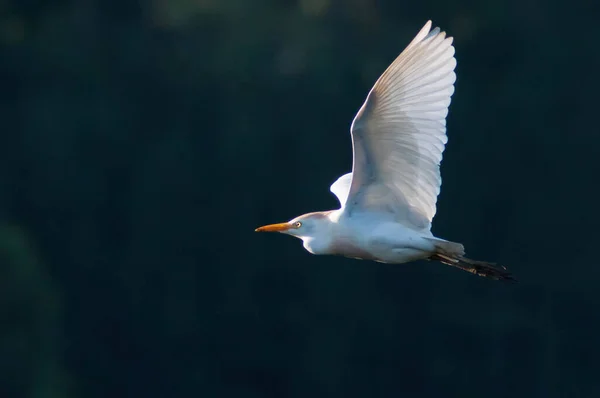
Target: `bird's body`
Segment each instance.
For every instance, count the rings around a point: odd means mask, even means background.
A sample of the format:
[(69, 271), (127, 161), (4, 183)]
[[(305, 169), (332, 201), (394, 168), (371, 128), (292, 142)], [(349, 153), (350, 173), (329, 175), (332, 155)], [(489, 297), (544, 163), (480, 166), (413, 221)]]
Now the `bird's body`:
[[(304, 246), (311, 254), (320, 254), (339, 255), (351, 258), (365, 259), (387, 263), (403, 263), (430, 257), (431, 252), (435, 249), (432, 239), (436, 239), (427, 231), (420, 232), (411, 229), (402, 224), (390, 220), (386, 213), (358, 212), (350, 215), (342, 209), (321, 213), (318, 222), (322, 225), (319, 230), (327, 232), (319, 236), (303, 238)], [(311, 217), (315, 217), (315, 213), (312, 213)]]
[(305, 249), (314, 254), (327, 254), (397, 264), (423, 259), (433, 259), (479, 275), (499, 279), (513, 279), (504, 268), (464, 257), (464, 245), (434, 237), (431, 228), (441, 183), (439, 168), (447, 139), (445, 119), (454, 89), (456, 61), (451, 39), (437, 28), (430, 31), (432, 21), (428, 21), (413, 40), (376, 82), (352, 123), (353, 163), (352, 172), (341, 176), (330, 188), (340, 202), (340, 209), (306, 214), (287, 222), (260, 227), (256, 231), (281, 232), (303, 239)]

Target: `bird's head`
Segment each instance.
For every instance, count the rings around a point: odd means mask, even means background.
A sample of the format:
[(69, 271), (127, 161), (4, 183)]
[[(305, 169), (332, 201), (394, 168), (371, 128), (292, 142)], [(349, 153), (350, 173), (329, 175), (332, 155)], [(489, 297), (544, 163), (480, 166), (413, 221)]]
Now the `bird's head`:
[(329, 229), (327, 227), (332, 223), (328, 216), (328, 212), (315, 212), (299, 216), (287, 222), (267, 225), (255, 229), (256, 232), (277, 232), (286, 234), (297, 237), (302, 239), (314, 237), (322, 233), (326, 233)]

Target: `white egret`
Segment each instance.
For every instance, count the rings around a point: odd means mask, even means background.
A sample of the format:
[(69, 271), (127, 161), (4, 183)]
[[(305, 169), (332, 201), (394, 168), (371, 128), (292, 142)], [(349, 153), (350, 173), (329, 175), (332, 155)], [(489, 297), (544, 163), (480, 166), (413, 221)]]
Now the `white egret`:
[(351, 128), (353, 151), (353, 171), (342, 176), (329, 188), (340, 202), (340, 209), (305, 214), (284, 223), (267, 225), (256, 229), (257, 232), (278, 232), (301, 238), (305, 247), (311, 254), (328, 254), (395, 264), (424, 259), (436, 260), (478, 275), (495, 279), (514, 280), (505, 267), (466, 258), (463, 245), (435, 237), (431, 232), (431, 223), (436, 212), (436, 204), (441, 184), (440, 165), (446, 142), (446, 118), (454, 89), (456, 62), (451, 38), (438, 28), (432, 29), (429, 20), (416, 36), (376, 82), (354, 119)]

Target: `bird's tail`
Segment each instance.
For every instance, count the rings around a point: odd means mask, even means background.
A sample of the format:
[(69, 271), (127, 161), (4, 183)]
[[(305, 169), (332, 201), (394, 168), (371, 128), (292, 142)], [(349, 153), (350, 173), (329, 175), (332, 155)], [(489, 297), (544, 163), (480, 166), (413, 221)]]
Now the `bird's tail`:
[(445, 264), (458, 268), (476, 275), (496, 280), (517, 281), (507, 270), (506, 267), (497, 265), (492, 263), (474, 260), (464, 257), (464, 248), (461, 244), (435, 239), (436, 252), (428, 259), (439, 261)]

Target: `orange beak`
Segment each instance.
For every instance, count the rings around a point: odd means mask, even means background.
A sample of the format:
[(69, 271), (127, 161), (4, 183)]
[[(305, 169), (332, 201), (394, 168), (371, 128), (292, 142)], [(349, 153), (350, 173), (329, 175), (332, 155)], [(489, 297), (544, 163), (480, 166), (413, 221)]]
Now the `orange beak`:
[(283, 232), (288, 230), (292, 228), (292, 226), (288, 223), (276, 223), (278, 224), (273, 224), (260, 227), (256, 229), (255, 228), (255, 232)]

